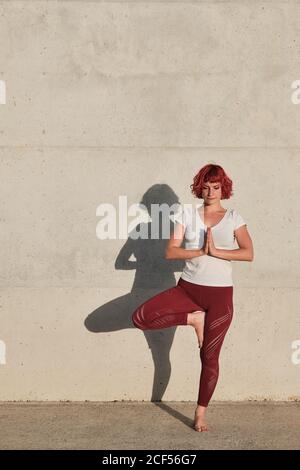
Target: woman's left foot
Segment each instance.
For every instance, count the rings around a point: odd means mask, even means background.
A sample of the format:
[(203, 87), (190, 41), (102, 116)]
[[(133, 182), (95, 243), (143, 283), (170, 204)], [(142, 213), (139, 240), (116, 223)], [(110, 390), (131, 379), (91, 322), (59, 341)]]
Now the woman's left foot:
[(199, 414), (198, 415), (196, 410), (195, 412), (194, 427), (194, 429), (199, 432), (209, 431), (209, 428), (207, 424), (203, 415)]
[(199, 349), (200, 348), (201, 349), (203, 341), (204, 328), (205, 316), (206, 311), (196, 311), (188, 314), (188, 324), (192, 325), (194, 328), (197, 336)]

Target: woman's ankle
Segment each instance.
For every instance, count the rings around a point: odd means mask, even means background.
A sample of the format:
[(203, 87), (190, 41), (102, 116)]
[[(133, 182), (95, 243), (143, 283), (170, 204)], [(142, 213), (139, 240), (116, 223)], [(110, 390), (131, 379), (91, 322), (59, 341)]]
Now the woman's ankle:
[(204, 415), (206, 411), (206, 407), (205, 407), (201, 405), (197, 405), (196, 410), (197, 414), (201, 414)]

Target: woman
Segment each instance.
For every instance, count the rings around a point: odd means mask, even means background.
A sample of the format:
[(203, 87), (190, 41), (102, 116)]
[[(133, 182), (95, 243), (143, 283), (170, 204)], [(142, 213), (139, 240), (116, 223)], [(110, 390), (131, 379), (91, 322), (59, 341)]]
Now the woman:
[[(209, 430), (205, 418), (205, 412), (217, 384), (219, 373), (219, 358), (221, 347), (233, 317), (233, 289), (231, 261), (252, 261), (254, 256), (252, 241), (247, 229), (247, 225), (241, 215), (234, 209), (224, 209), (219, 202), (223, 199), (229, 199), (232, 194), (232, 182), (221, 166), (214, 164), (207, 164), (196, 174), (190, 187), (193, 194), (196, 198), (204, 200), (203, 204), (199, 204), (191, 208), (186, 208), (174, 218), (175, 224), (173, 233), (168, 241), (165, 254), (166, 259), (185, 259), (185, 266), (177, 285), (158, 294), (144, 302), (133, 312), (132, 319), (134, 326), (142, 330), (165, 328), (177, 325), (190, 325), (195, 329), (200, 350), (201, 371), (197, 404), (195, 412), (194, 429), (201, 432)], [(184, 237), (187, 241), (185, 249), (181, 247)], [(239, 248), (234, 248), (235, 239)]]

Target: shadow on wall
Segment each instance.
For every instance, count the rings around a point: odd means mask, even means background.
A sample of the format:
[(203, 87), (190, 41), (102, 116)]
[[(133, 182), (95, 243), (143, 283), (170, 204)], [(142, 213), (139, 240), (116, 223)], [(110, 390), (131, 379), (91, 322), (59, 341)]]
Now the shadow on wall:
[[(152, 222), (140, 224), (135, 228), (139, 232), (145, 228), (149, 238), (135, 240), (129, 237), (120, 251), (115, 262), (115, 269), (129, 270), (136, 269), (134, 281), (131, 291), (127, 294), (102, 305), (88, 315), (84, 322), (85, 326), (89, 331), (98, 333), (116, 331), (126, 328), (135, 328), (131, 318), (134, 311), (140, 304), (157, 294), (176, 285), (175, 272), (182, 272), (184, 265), (184, 260), (166, 260), (164, 256), (167, 240), (162, 238), (162, 230), (163, 224), (170, 224), (170, 231), (173, 231), (174, 225), (167, 215), (168, 220), (164, 221), (160, 213), (157, 239), (150, 239)], [(152, 354), (154, 365), (154, 374), (151, 401), (161, 401), (168, 384), (171, 374), (170, 351), (174, 338), (176, 327), (169, 327), (158, 330), (137, 330), (144, 334)], [(161, 204), (165, 203), (171, 206), (179, 203), (178, 197), (167, 184), (156, 184), (147, 190), (140, 202), (146, 206), (149, 216), (151, 212), (151, 204)], [(133, 261), (128, 260), (133, 254), (136, 259)]]

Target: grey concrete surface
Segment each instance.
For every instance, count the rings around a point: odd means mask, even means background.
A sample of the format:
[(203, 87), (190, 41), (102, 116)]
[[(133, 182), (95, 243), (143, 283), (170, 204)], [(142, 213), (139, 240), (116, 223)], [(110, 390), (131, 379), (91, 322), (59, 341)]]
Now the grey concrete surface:
[[(0, 226), (1, 260), (0, 269), (0, 400), (61, 401), (164, 400), (171, 403), (196, 399), (201, 366), (193, 330), (184, 326), (156, 331), (137, 331), (130, 320), (135, 307), (152, 295), (175, 284), (183, 267), (162, 258), (165, 240), (148, 240), (142, 249), (127, 238), (98, 239), (96, 229), (101, 219), (95, 212), (102, 202), (112, 204), (118, 218), (120, 196), (127, 196), (128, 208), (145, 198), (150, 203), (194, 203), (189, 187), (195, 174), (206, 162), (221, 164), (234, 182), (234, 196), (223, 206), (235, 208), (247, 222), (255, 250), (255, 262), (233, 262), (235, 316), (222, 348), (220, 376), (214, 395), (214, 400), (300, 400), (300, 287), (299, 212), (300, 189), (299, 128), (300, 106), (291, 99), (296, 90), (291, 85), (299, 79), (300, 2), (296, 0), (100, 1), (0, 0), (0, 80), (6, 83), (6, 104), (0, 106)], [(75, 423), (66, 419), (66, 443), (63, 433), (55, 433), (61, 414), (48, 414), (41, 434), (33, 421), (32, 436), (25, 430), (20, 443), (83, 445), (100, 445), (103, 421), (95, 419), (95, 428), (79, 426), (92, 411), (85, 407), (72, 441), (69, 426)], [(157, 443), (166, 436), (170, 439), (189, 429), (156, 407), (150, 407), (159, 433)], [(140, 433), (134, 431), (134, 412), (145, 408), (129, 408), (118, 429), (127, 429), (127, 416), (133, 418), (133, 438), (141, 439)], [(231, 431), (230, 422), (213, 415), (225, 436)], [(148, 415), (142, 414), (138, 426), (146, 432)], [(134, 445), (134, 439), (127, 433), (123, 445)], [(186, 443), (199, 438), (189, 433)], [(43, 417), (47, 406), (37, 410)], [(116, 433), (116, 442), (124, 435)]]
[(104, 450), (129, 449), (157, 450), (210, 449), (300, 449), (300, 402), (269, 402), (211, 402), (207, 412), (207, 418), (212, 430), (205, 433), (195, 432), (192, 427), (195, 403), (189, 402), (53, 402), (0, 403), (0, 419), (2, 426), (0, 441), (0, 449), (100, 449)]

